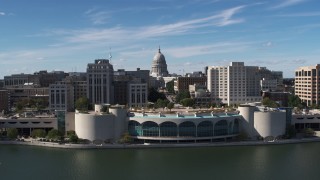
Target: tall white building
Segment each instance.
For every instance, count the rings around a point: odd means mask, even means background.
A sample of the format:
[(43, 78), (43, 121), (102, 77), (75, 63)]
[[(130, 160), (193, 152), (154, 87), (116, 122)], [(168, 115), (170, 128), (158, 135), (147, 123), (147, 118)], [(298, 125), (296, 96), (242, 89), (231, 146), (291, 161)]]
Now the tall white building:
[(98, 59), (93, 63), (89, 63), (87, 67), (87, 96), (91, 104), (112, 104), (113, 102), (113, 88), (112, 84), (114, 71), (112, 66), (107, 59)]
[(253, 66), (244, 66), (244, 62), (231, 62), (229, 66), (209, 66), (208, 69), (207, 85), (212, 97), (218, 99), (221, 103), (229, 105), (246, 103), (249, 102), (254, 102), (261, 101), (260, 88), (260, 80), (258, 75), (259, 67)]

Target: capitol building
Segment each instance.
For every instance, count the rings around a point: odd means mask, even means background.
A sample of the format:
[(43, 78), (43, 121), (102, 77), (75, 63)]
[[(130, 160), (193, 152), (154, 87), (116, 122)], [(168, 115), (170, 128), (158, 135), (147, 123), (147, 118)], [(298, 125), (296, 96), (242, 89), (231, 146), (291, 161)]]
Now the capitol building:
[(160, 77), (165, 77), (169, 75), (167, 68), (167, 64), (165, 58), (165, 57), (161, 52), (160, 48), (159, 46), (158, 52), (154, 55), (152, 63), (152, 68), (150, 73), (152, 77), (157, 77), (162, 76)]

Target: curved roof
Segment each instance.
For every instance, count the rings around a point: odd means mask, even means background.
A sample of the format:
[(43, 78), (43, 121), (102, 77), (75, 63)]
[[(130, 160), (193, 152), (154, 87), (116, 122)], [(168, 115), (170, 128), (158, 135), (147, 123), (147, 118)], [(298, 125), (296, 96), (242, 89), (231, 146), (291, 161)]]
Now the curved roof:
[(166, 64), (165, 56), (161, 53), (160, 48), (159, 48), (158, 52), (154, 55), (153, 59), (153, 63), (159, 63), (157, 64), (161, 63)]

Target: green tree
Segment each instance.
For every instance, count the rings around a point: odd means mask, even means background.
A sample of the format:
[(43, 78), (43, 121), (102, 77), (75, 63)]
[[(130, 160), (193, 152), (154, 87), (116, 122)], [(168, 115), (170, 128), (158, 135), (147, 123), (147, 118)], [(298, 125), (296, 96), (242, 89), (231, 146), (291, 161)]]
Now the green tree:
[(235, 138), (238, 139), (239, 141), (243, 141), (248, 139), (248, 134), (245, 132), (240, 132), (238, 136)]
[(68, 137), (70, 142), (73, 143), (77, 143), (79, 139), (77, 135), (71, 135)]
[(167, 105), (169, 102), (167, 99), (163, 100), (164, 99), (158, 99), (156, 103), (155, 102), (155, 107), (158, 108), (163, 108), (164, 109)]
[(167, 83), (166, 84), (167, 91), (170, 93), (174, 93), (174, 80), (170, 81)]
[(80, 111), (86, 111), (88, 110), (89, 102), (88, 98), (86, 97), (80, 97), (80, 98), (76, 100), (75, 104), (75, 108)]
[(56, 140), (61, 140), (61, 139), (63, 136), (61, 132), (56, 129), (53, 129), (49, 131), (47, 137), (49, 138), (47, 139)]
[(311, 128), (307, 128), (302, 131), (303, 132), (305, 137), (312, 137), (316, 134), (314, 130)]
[(46, 137), (46, 131), (42, 129), (34, 129), (31, 133), (31, 137), (36, 138), (42, 138)]
[(14, 139), (17, 138), (18, 134), (18, 130), (15, 128), (8, 128), (7, 131), (7, 135), (10, 139)]
[(273, 108), (279, 107), (279, 106), (276, 102), (272, 100), (267, 97), (266, 97), (262, 100), (262, 104), (265, 106)]
[(288, 106), (291, 107), (297, 107), (301, 109), (302, 107), (303, 109), (303, 106), (300, 98), (298, 98), (300, 97), (296, 95), (292, 95), (290, 94), (288, 98)]
[(22, 111), (24, 109), (25, 105), (22, 103), (24, 102), (18, 101), (15, 106), (15, 111), (18, 112)]
[(177, 94), (175, 99), (176, 103), (180, 103), (181, 100), (188, 98), (190, 98), (190, 92), (188, 91), (182, 91)]
[(186, 98), (184, 99), (183, 99), (179, 102), (185, 107), (193, 107), (193, 106), (195, 103), (193, 99), (191, 98)]
[(154, 88), (150, 88), (148, 92), (149, 92), (148, 97), (148, 101), (155, 103), (158, 99), (162, 99), (162, 100), (166, 99), (166, 98), (165, 94), (159, 92)]
[(133, 141), (133, 140), (130, 135), (129, 133), (124, 133), (119, 141), (119, 143), (123, 143), (121, 144), (125, 143), (129, 143)]
[(74, 130), (70, 130), (66, 132), (67, 134), (67, 136), (76, 135), (76, 132)]
[(291, 126), (287, 126), (286, 131), (286, 137), (288, 138), (292, 138), (296, 136), (296, 130), (294, 126), (295, 125), (289, 125)]
[(71, 130), (69, 131), (67, 131), (67, 138), (69, 138), (69, 141), (72, 143), (78, 143), (79, 139), (75, 131)]
[(173, 102), (169, 102), (167, 105), (167, 107), (171, 112), (171, 109), (175, 108), (174, 107), (174, 103)]

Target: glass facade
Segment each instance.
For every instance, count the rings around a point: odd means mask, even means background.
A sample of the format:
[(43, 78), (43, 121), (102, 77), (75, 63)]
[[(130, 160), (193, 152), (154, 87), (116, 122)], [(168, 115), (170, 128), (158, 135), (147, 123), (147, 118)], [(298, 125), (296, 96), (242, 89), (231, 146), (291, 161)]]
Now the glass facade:
[(228, 124), (226, 120), (221, 120), (217, 122), (214, 127), (214, 136), (218, 136), (227, 135), (228, 133)]
[(200, 123), (199, 123), (197, 127), (197, 137), (208, 137), (213, 136), (213, 123), (209, 121), (204, 121)]
[(159, 124), (155, 122), (151, 121), (147, 121), (140, 124), (139, 122), (132, 120), (129, 121), (128, 127), (128, 131), (131, 136), (135, 136), (158, 137), (200, 137), (198, 138), (205, 137), (223, 136), (228, 135), (239, 134), (240, 124), (240, 120), (236, 118), (234, 120), (230, 121), (225, 120), (221, 120), (214, 124), (212, 121), (206, 120), (201, 122), (197, 125), (193, 122), (189, 121), (185, 121), (179, 124), (170, 121), (166, 121)]
[(143, 136), (159, 136), (159, 125), (156, 123), (151, 121), (147, 121), (143, 123), (142, 122), (142, 126)]
[(187, 136), (196, 137), (196, 127), (194, 123), (189, 121), (188, 121), (181, 123), (179, 126), (179, 136)]
[(142, 133), (142, 127), (140, 123), (136, 121), (129, 121), (128, 127), (128, 131), (131, 136), (140, 136), (144, 135)]
[(55, 111), (56, 117), (57, 115), (58, 125), (58, 130), (64, 134), (65, 132), (65, 128), (66, 130), (65, 125), (65, 111)]
[(233, 134), (239, 134), (240, 132), (240, 130), (239, 119), (235, 119), (234, 121), (233, 128)]
[(165, 137), (172, 137), (172, 136), (176, 137), (178, 135), (178, 131), (177, 124), (176, 124), (172, 122), (164, 122), (160, 124), (160, 136)]

